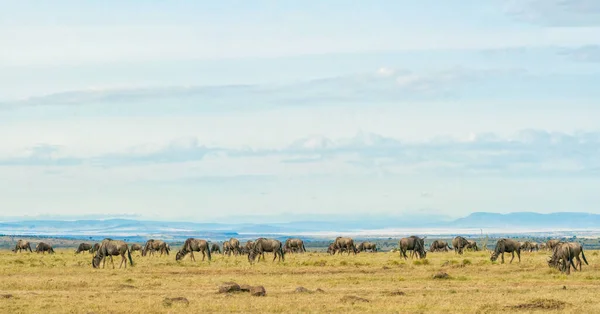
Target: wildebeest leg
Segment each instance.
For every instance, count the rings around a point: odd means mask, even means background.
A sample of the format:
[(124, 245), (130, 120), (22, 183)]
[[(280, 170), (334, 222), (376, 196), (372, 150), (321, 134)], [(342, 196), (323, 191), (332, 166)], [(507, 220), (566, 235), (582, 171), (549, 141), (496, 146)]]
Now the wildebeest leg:
[[(582, 262), (579, 256), (576, 256), (577, 264), (575, 264), (579, 266), (579, 271), (582, 271)], [(576, 266), (574, 268), (577, 272), (577, 266)]]
[(202, 254), (202, 261), (206, 260), (205, 259), (205, 253), (203, 249)]
[(274, 251), (274, 257), (272, 261), (273, 262), (274, 262), (278, 255), (276, 251)]
[(114, 256), (110, 255), (111, 263), (113, 267), (114, 270), (115, 268), (113, 257)]
[(521, 262), (520, 257), (520, 251), (517, 251), (518, 262), (520, 263)]
[[(515, 256), (515, 252), (513, 251), (511, 252), (512, 256), (512, 257), (509, 263), (513, 263), (511, 262), (513, 261)], [(520, 257), (519, 258), (520, 260)]]
[(502, 265), (505, 261), (504, 258), (504, 252), (503, 251), (501, 255), (501, 259), (502, 263), (501, 261)]
[(195, 262), (195, 258), (193, 252), (193, 250), (190, 251), (191, 260)]

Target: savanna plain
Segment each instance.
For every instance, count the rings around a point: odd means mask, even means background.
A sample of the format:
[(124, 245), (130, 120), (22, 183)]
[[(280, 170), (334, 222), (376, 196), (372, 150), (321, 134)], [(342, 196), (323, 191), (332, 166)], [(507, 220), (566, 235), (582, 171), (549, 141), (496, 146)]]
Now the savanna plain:
[[(462, 256), (452, 252), (428, 253), (426, 259), (403, 260), (396, 252), (361, 253), (355, 256), (339, 255), (333, 256), (323, 253), (286, 254), (284, 262), (271, 262), (272, 254), (266, 254), (266, 260), (251, 265), (245, 256), (227, 256), (213, 254), (212, 261), (201, 261), (201, 254), (196, 254), (196, 263), (188, 257), (177, 263), (174, 255), (142, 257), (133, 252), (134, 267), (118, 268), (120, 257), (115, 257), (116, 270), (107, 262), (105, 269), (93, 269), (91, 265), (92, 254), (86, 253), (75, 255), (73, 250), (58, 249), (56, 254), (14, 253), (8, 250), (0, 251), (0, 313), (213, 313), (236, 312), (250, 313), (339, 312), (408, 313), (486, 313), (513, 312), (600, 313), (600, 260), (599, 251), (584, 251), (590, 266), (583, 264), (583, 271), (573, 272), (568, 276), (548, 267), (546, 260), (550, 253), (543, 251), (521, 253), (521, 262), (509, 264), (510, 254), (506, 255), (506, 263), (490, 262), (488, 251), (466, 252)], [(219, 286), (226, 282), (264, 286), (267, 295), (261, 297), (251, 296), (248, 292), (218, 293)], [(447, 273), (447, 277), (433, 278), (440, 273)], [(309, 291), (297, 292), (297, 287), (303, 287)]]

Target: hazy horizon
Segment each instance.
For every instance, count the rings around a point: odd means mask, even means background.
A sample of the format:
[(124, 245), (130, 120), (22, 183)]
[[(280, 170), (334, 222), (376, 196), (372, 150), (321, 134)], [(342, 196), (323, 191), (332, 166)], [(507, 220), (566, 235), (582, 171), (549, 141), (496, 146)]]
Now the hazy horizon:
[(375, 1), (349, 4), (345, 1), (286, 3), (269, 1), (148, 3), (110, 0), (99, 3), (56, 1), (50, 3), (4, 2), (0, 17), (0, 148), (0, 204), (4, 217), (119, 215), (149, 219), (211, 221), (232, 217), (242, 223), (265, 217), (428, 215), (454, 220), (474, 212), (586, 212), (599, 214), (600, 152), (600, 88), (600, 3), (581, 0), (454, 2)]

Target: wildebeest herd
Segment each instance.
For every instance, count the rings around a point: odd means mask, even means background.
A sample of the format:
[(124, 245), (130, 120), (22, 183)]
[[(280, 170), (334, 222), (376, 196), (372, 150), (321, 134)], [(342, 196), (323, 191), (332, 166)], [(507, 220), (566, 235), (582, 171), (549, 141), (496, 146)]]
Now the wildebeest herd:
[[(273, 261), (285, 261), (285, 254), (306, 252), (304, 241), (297, 238), (289, 238), (282, 244), (280, 240), (261, 238), (249, 240), (241, 246), (239, 239), (233, 238), (223, 242), (222, 246), (202, 239), (188, 238), (176, 254), (175, 260), (180, 261), (189, 254), (192, 261), (195, 261), (194, 252), (202, 253), (202, 262), (207, 258), (210, 262), (212, 254), (235, 255), (247, 255), (249, 263), (254, 263), (256, 258), (265, 260), (265, 253), (273, 253)], [(504, 263), (504, 253), (511, 253), (511, 264), (516, 255), (520, 263), (522, 251), (532, 251), (546, 250), (552, 253), (547, 261), (548, 265), (570, 275), (571, 266), (576, 270), (582, 271), (582, 260), (588, 265), (582, 245), (576, 242), (566, 242), (558, 240), (549, 240), (545, 243), (537, 243), (529, 241), (521, 242), (506, 238), (501, 238), (497, 242), (490, 256), (490, 260), (494, 262), (500, 257), (501, 263)], [(113, 256), (121, 256), (120, 269), (123, 265), (127, 268), (127, 261), (133, 267), (132, 252), (139, 251), (142, 256), (169, 255), (171, 249), (168, 243), (161, 240), (149, 239), (144, 245), (134, 244), (129, 245), (124, 241), (107, 238), (97, 244), (82, 243), (77, 247), (75, 254), (86, 252), (93, 254), (92, 263), (93, 268), (99, 268), (101, 263), (103, 269), (108, 257), (114, 269)], [(398, 250), (401, 258), (408, 259), (407, 251), (410, 251), (410, 258), (426, 259), (427, 252), (445, 252), (452, 250), (457, 254), (463, 254), (465, 250), (479, 251), (479, 247), (475, 241), (458, 236), (451, 240), (452, 245), (442, 240), (434, 240), (426, 251), (424, 239), (417, 236), (411, 236), (398, 240)], [(349, 255), (364, 252), (378, 252), (376, 243), (366, 241), (356, 245), (353, 239), (349, 237), (338, 237), (328, 245), (327, 252), (332, 255), (345, 253)], [(24, 251), (33, 252), (30, 242), (23, 240), (18, 240), (12, 251), (16, 253)], [(53, 246), (40, 241), (35, 248), (36, 253), (54, 253)]]

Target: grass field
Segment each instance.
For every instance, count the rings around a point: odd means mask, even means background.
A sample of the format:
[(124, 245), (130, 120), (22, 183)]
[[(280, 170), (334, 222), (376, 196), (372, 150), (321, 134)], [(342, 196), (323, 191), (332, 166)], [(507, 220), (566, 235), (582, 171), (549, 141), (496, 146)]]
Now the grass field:
[[(72, 250), (61, 249), (54, 255), (0, 251), (0, 313), (172, 313), (227, 312), (262, 313), (319, 312), (436, 313), (554, 312), (567, 313), (600, 313), (600, 258), (597, 251), (585, 251), (590, 267), (584, 264), (582, 272), (575, 272), (568, 276), (548, 267), (545, 261), (549, 252), (522, 253), (522, 263), (507, 264), (499, 264), (489, 262), (489, 252), (468, 252), (461, 256), (450, 253), (428, 253), (428, 259), (417, 261), (400, 259), (398, 253), (362, 253), (356, 256), (330, 256), (324, 253), (288, 254), (285, 262), (272, 264), (267, 253), (267, 262), (250, 265), (245, 257), (226, 257), (215, 254), (212, 262), (201, 262), (198, 254), (194, 263), (187, 256), (182, 263), (175, 262), (174, 253), (167, 257), (140, 257), (138, 253), (133, 253), (134, 267), (113, 270), (108, 262), (105, 269), (91, 269), (91, 254), (74, 255)], [(253, 297), (247, 293), (217, 294), (219, 285), (231, 281), (242, 284), (265, 286), (266, 297)], [(184, 297), (190, 303), (170, 302), (164, 298)], [(434, 275), (441, 271), (450, 275), (448, 279), (433, 279)], [(299, 285), (313, 292), (295, 293)], [(119, 257), (114, 261), (118, 268)], [(314, 292), (318, 287), (324, 291)]]

